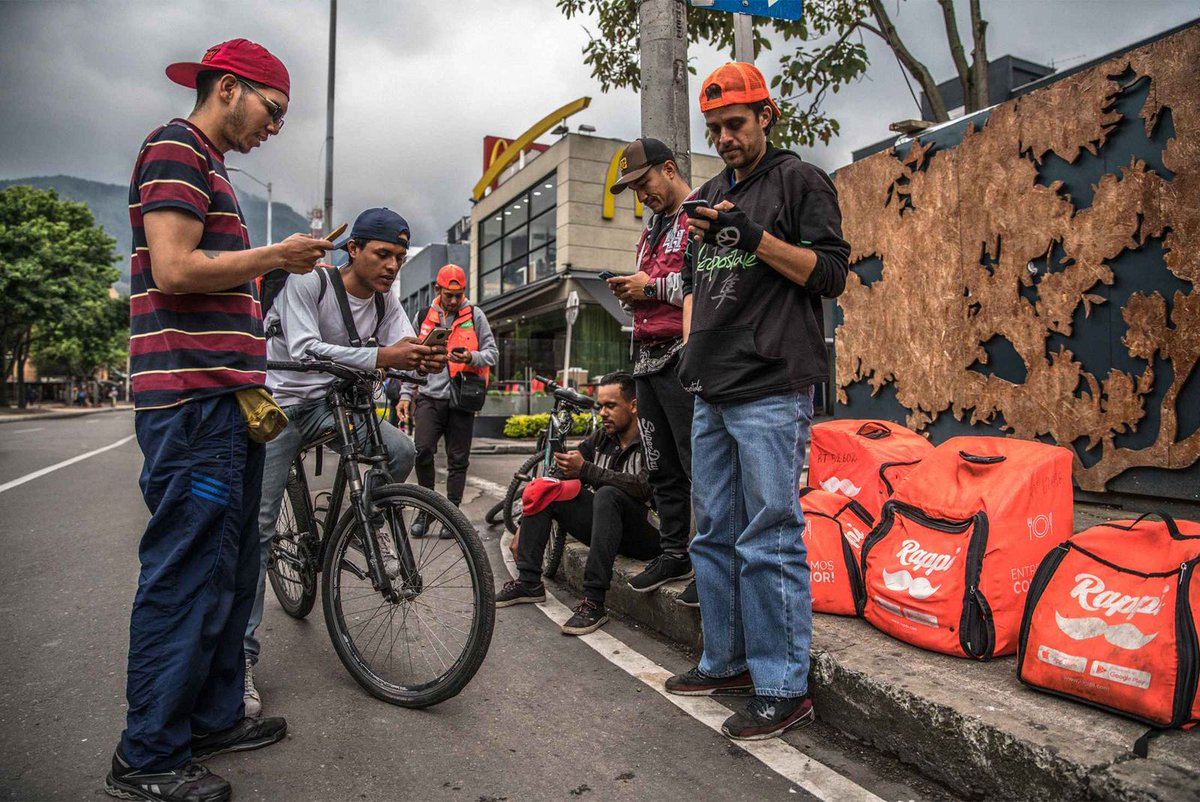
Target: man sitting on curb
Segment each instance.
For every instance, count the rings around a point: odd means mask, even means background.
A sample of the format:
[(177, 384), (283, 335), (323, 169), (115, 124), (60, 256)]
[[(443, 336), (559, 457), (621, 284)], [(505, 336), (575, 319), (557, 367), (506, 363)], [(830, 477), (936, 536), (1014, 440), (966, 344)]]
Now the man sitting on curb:
[(496, 607), (546, 601), (541, 568), (553, 521), (590, 548), (584, 572), (584, 598), (561, 630), (568, 635), (590, 634), (609, 620), (604, 603), (618, 552), (643, 561), (660, 555), (659, 535), (649, 518), (650, 485), (638, 423), (634, 379), (626, 372), (614, 372), (603, 377), (597, 392), (603, 429), (581, 444), (579, 450), (556, 455), (558, 478), (535, 480), (527, 490), (529, 501), (525, 508), (517, 546), (518, 579), (505, 584), (496, 597)]

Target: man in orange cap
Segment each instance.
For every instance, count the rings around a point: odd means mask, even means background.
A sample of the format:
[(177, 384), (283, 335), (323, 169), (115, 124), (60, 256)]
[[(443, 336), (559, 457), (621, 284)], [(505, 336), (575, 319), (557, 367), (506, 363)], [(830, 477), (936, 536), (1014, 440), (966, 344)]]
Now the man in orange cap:
[(840, 295), (847, 276), (849, 247), (843, 238), (836, 190), (826, 174), (791, 152), (771, 147), (766, 137), (780, 114), (761, 74), (752, 64), (731, 62), (715, 70), (701, 83), (700, 104), (710, 136), (727, 168), (701, 187), (696, 196), (707, 204), (689, 215), (690, 245), (683, 272), (685, 346), (679, 370), (681, 382), (696, 395), (692, 435), (692, 474), (697, 530), (691, 549), (703, 622), (704, 651), (697, 667), (666, 682), (667, 691), (680, 694), (754, 693), (753, 699), (722, 726), (729, 738), (766, 739), (813, 720), (807, 679), (812, 626), (810, 577), (797, 494), (813, 411), (813, 386), (828, 379), (821, 298)]
[(226, 800), (231, 785), (195, 761), (222, 752), (255, 749), (282, 740), (287, 728), (283, 718), (246, 718), (243, 706), (244, 661), (242, 639), (254, 599), (259, 568), (257, 515), (265, 446), (250, 439), (236, 393), (264, 387), (266, 346), (254, 279), (274, 268), (308, 274), (333, 243), (298, 234), (276, 244), (253, 248), (223, 158), (228, 151), (249, 152), (280, 132), (289, 103), (290, 77), (282, 62), (259, 44), (239, 38), (211, 47), (199, 62), (174, 63), (165, 70), (170, 80), (197, 91), (193, 111), (154, 130), (143, 143), (134, 167), (128, 196), (133, 244), (131, 279), (131, 373), (137, 438), (145, 459), (140, 484), (151, 517), (140, 544), (141, 572), (131, 614), (127, 690), (127, 723), (104, 786), (111, 796), (152, 800)]
[[(401, 418), (415, 417), (416, 472), (419, 485), (433, 489), (435, 482), (434, 460), (440, 440), (445, 439), (447, 458), (446, 497), (456, 505), (461, 503), (465, 487), (475, 415), (483, 406), (490, 371), (498, 362), (498, 348), (485, 313), (466, 299), (466, 276), (463, 267), (448, 263), (439, 270), (436, 280), (436, 296), (431, 306), (418, 316), (420, 323), (419, 337), (423, 339), (436, 327), (450, 328), (447, 344), (448, 363), (442, 371), (430, 374), (426, 385), (417, 392), (413, 385), (405, 385), (397, 408)], [(415, 537), (425, 537), (427, 522), (423, 515), (415, 521), (409, 532)]]

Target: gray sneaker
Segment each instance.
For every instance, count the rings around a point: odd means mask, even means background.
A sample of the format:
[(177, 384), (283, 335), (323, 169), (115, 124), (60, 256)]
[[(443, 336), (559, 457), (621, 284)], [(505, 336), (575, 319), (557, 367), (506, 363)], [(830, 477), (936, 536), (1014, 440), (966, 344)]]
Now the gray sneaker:
[(262, 704), (260, 695), (254, 684), (253, 677), (253, 663), (247, 658), (245, 662), (244, 687), (244, 695), (243, 699), (245, 708), (244, 715), (251, 718), (258, 717), (262, 714)]

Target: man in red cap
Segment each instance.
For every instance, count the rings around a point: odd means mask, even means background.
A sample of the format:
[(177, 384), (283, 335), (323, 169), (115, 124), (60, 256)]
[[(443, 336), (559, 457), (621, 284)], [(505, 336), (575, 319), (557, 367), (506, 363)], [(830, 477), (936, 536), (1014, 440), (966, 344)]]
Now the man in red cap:
[[(447, 456), (446, 497), (456, 505), (461, 503), (466, 483), (475, 414), (483, 407), (490, 370), (497, 364), (499, 349), (484, 311), (466, 299), (466, 275), (462, 267), (448, 263), (437, 272), (436, 295), (431, 306), (418, 315), (419, 336), (422, 340), (436, 327), (450, 329), (447, 345), (449, 362), (441, 372), (429, 374), (427, 384), (418, 390), (412, 385), (404, 385), (398, 411), (401, 418), (415, 417), (416, 474), (419, 485), (432, 489), (435, 484), (434, 460), (439, 442), (444, 438)], [(414, 537), (425, 537), (427, 520), (421, 515), (409, 530)]]
[(260, 748), (285, 737), (284, 719), (248, 719), (243, 710), (244, 661), (242, 640), (258, 580), (258, 507), (265, 446), (250, 439), (237, 394), (264, 387), (266, 346), (254, 279), (273, 268), (307, 274), (333, 244), (298, 233), (277, 244), (253, 248), (223, 158), (230, 149), (246, 154), (280, 131), (289, 104), (290, 80), (284, 64), (262, 46), (239, 38), (210, 48), (199, 62), (171, 64), (167, 77), (197, 92), (193, 111), (154, 130), (141, 146), (131, 178), (129, 204), (134, 246), (131, 275), (131, 373), (137, 438), (145, 458), (140, 483), (151, 517), (140, 544), (141, 572), (131, 614), (127, 690), (127, 723), (104, 786), (111, 796), (154, 800), (226, 800), (230, 784), (194, 761), (222, 752)]
[(724, 734), (737, 739), (769, 738), (814, 719), (807, 688), (812, 627), (810, 573), (802, 534), (803, 520), (797, 497), (813, 411), (813, 386), (829, 379), (821, 298), (838, 296), (844, 289), (850, 248), (843, 238), (836, 190), (826, 174), (791, 152), (771, 147), (766, 136), (780, 114), (761, 74), (752, 64), (733, 62), (718, 68), (701, 83), (700, 104), (710, 137), (727, 168), (697, 191), (706, 204), (689, 215), (690, 247), (683, 271), (685, 346), (679, 370), (681, 383), (696, 395), (692, 437), (692, 474), (697, 530), (691, 549), (703, 622), (704, 650), (696, 668), (667, 680), (666, 690), (679, 694), (754, 693), (746, 708), (723, 723)]

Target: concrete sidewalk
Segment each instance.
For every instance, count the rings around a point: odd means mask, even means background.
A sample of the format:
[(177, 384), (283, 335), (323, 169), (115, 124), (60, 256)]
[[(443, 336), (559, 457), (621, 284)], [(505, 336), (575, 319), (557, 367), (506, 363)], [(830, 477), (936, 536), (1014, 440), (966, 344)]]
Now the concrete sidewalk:
[(134, 411), (132, 404), (124, 403), (119, 403), (114, 407), (80, 407), (53, 405), (47, 406), (41, 406), (24, 411), (20, 411), (15, 408), (6, 408), (0, 409), (0, 425), (12, 423), (21, 423), (42, 420), (84, 417), (97, 414)]
[[(819, 614), (815, 615), (811, 676), (815, 706), (822, 720), (888, 754), (918, 767), (921, 772), (968, 798), (1016, 800), (1200, 800), (1200, 731), (1168, 733), (1151, 742), (1148, 759), (1136, 759), (1131, 746), (1148, 729), (1142, 724), (1032, 690), (1017, 681), (1015, 656), (979, 663), (921, 650), (886, 636), (861, 619)], [(699, 611), (674, 603), (685, 583), (673, 582), (649, 594), (634, 593), (626, 584), (645, 564), (619, 557), (608, 601), (609, 608), (694, 650), (701, 644)], [(559, 578), (581, 594), (586, 547), (570, 539)], [(1076, 530), (1128, 513), (1110, 508), (1076, 505)]]

